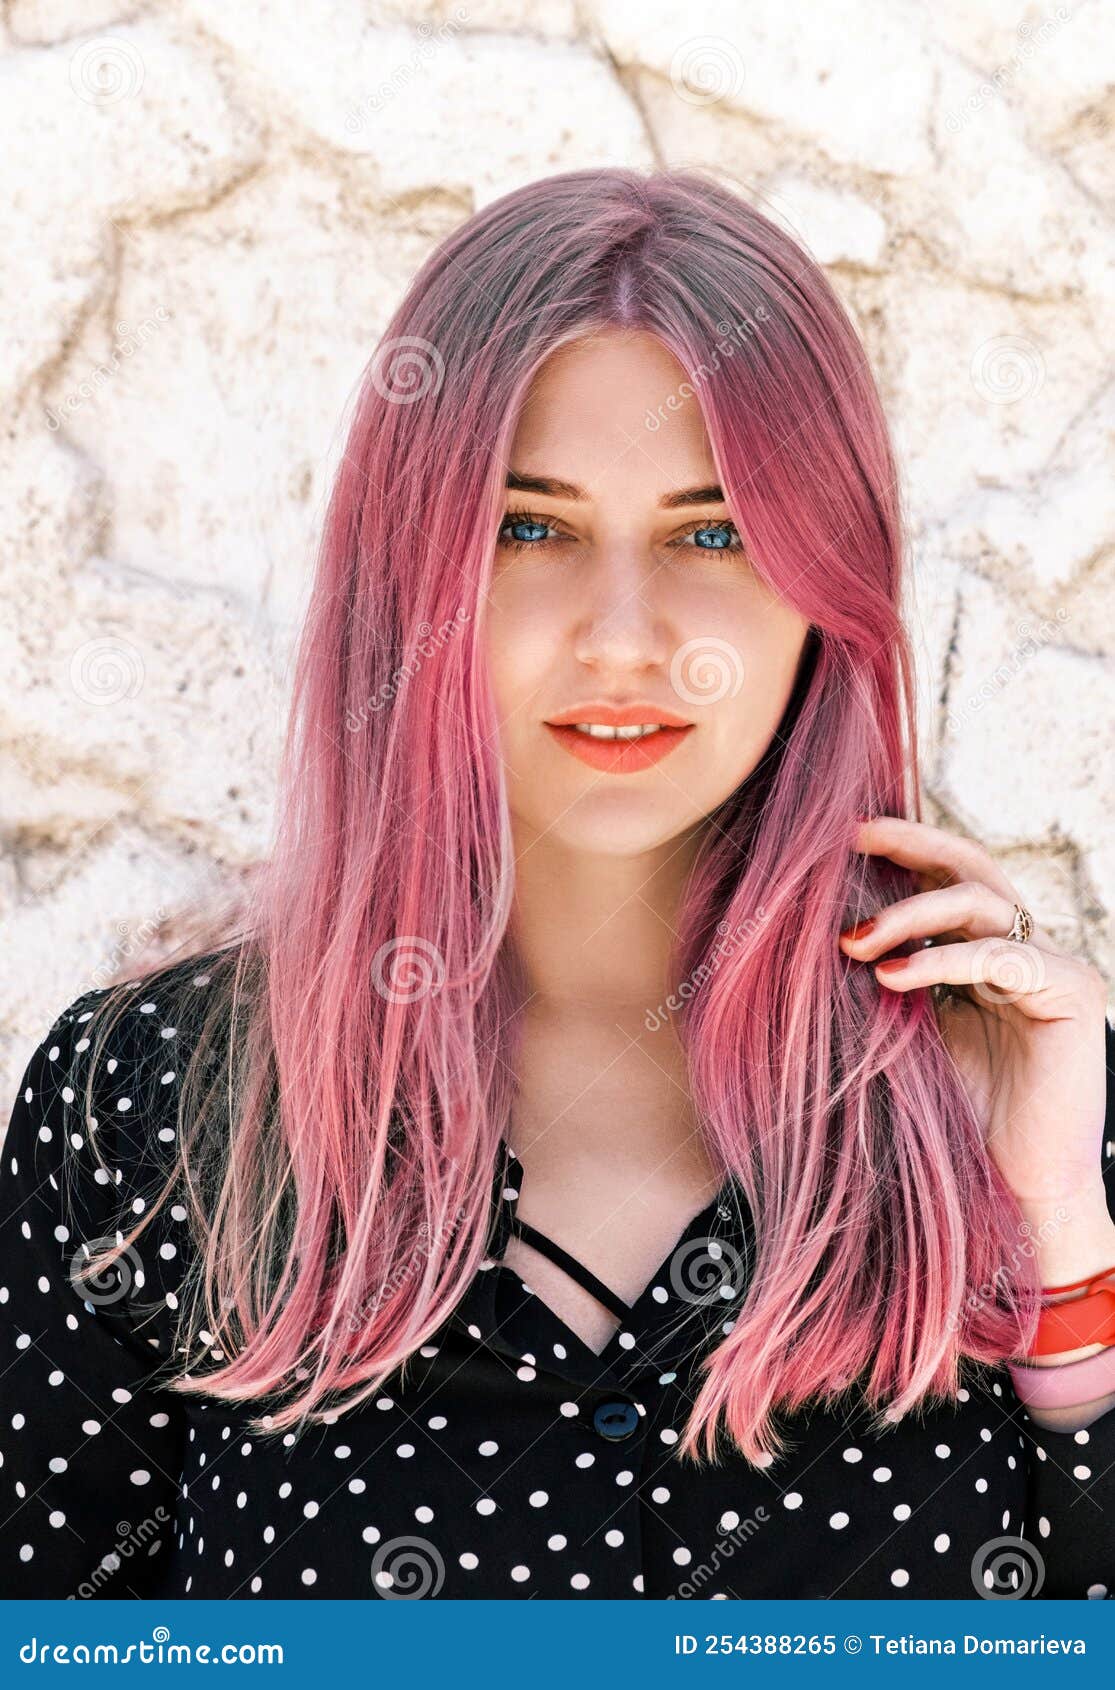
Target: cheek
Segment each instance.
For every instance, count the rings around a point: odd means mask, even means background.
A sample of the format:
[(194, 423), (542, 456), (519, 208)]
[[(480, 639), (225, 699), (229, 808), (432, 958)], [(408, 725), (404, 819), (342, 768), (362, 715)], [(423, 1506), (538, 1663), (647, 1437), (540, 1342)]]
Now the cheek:
[(692, 656), (687, 670), (675, 666), (679, 693), (691, 682), (694, 707), (707, 709), (710, 751), (715, 745), (715, 760), (729, 783), (746, 776), (768, 748), (791, 694), (808, 623), (785, 607), (755, 596), (740, 615), (739, 605), (707, 624), (715, 633), (691, 635)]
[(525, 581), (526, 571), (519, 571), (513, 576), (497, 577), (488, 595), (485, 649), (491, 683), (503, 716), (540, 690), (561, 654), (563, 641), (567, 639), (568, 612), (540, 580)]

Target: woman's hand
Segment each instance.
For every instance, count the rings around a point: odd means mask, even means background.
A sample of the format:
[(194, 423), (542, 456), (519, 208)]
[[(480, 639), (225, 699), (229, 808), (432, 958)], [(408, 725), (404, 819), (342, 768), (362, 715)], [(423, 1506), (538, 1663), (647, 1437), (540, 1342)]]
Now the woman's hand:
[[(1063, 952), (1037, 923), (1025, 945), (1005, 938), (1022, 898), (981, 843), (930, 825), (888, 815), (860, 823), (854, 848), (887, 858), (914, 871), (923, 891), (890, 904), (839, 937), (844, 954), (875, 965), (876, 979), (889, 990), (904, 991), (945, 984), (954, 989), (939, 1015), (942, 1034), (984, 1128), (987, 1147), (1039, 1239), (1042, 1283), (1064, 1284), (1115, 1265), (1115, 1224), (1108, 1211), (1101, 1169), (1106, 1099), (1106, 992), (1104, 978), (1090, 963)], [(908, 939), (924, 943), (914, 954), (888, 963), (876, 959)]]

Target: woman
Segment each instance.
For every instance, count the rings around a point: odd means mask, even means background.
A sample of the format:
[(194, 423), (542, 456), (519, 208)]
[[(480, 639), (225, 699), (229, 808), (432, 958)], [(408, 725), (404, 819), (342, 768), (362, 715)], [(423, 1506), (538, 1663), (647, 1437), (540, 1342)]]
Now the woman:
[(249, 911), (193, 954), (70, 1004), (29, 1060), (3, 1163), (8, 1588), (12, 1594), (252, 1597), (1098, 1596), (1115, 1587), (1115, 1337), (1092, 1281), (1115, 1265), (1115, 1174), (1103, 1142), (1106, 1029), (1102, 978), (1050, 940), (981, 845), (920, 822), (898, 492), (883, 414), (860, 344), (824, 276), (796, 244), (730, 190), (694, 172), (558, 174), (489, 204), (432, 253), (370, 362), (330, 503), (295, 687), (277, 846)]

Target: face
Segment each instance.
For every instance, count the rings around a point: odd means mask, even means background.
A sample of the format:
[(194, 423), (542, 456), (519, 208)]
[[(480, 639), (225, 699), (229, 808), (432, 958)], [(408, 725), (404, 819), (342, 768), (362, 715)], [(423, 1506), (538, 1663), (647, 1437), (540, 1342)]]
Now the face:
[[(512, 816), (521, 835), (596, 854), (632, 855), (655, 849), (693, 829), (744, 780), (760, 761), (787, 704), (809, 623), (766, 589), (748, 558), (723, 498), (697, 397), (663, 408), (689, 377), (654, 335), (615, 331), (559, 348), (539, 370), (519, 420), (511, 453), (507, 512), (497, 542), (486, 621), (486, 645)], [(613, 724), (657, 729), (637, 738), (600, 738), (570, 724)], [(647, 413), (666, 420), (648, 431)]]

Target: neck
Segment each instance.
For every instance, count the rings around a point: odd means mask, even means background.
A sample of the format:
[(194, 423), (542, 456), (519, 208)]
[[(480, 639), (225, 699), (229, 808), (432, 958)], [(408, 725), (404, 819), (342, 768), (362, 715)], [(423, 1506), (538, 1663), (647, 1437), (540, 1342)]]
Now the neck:
[(673, 1020), (650, 1016), (670, 990), (669, 965), (679, 905), (699, 840), (695, 832), (639, 856), (591, 855), (574, 851), (549, 837), (517, 842), (516, 899), (511, 931), (524, 967), (527, 988), (517, 1066), (517, 1091), (508, 1137), (527, 1169), (536, 1199), (544, 1184), (604, 1180), (627, 1189), (636, 1175), (648, 1197), (664, 1204), (708, 1186), (709, 1167), (694, 1119), (683, 1052)]
[(701, 837), (699, 827), (637, 855), (597, 854), (575, 850), (550, 834), (540, 835), (515, 827), (516, 885), (510, 932), (525, 970), (529, 1008), (535, 1016), (580, 1014), (642, 1021), (647, 1011), (658, 1005), (669, 988), (669, 959), (676, 932), (679, 906)]

